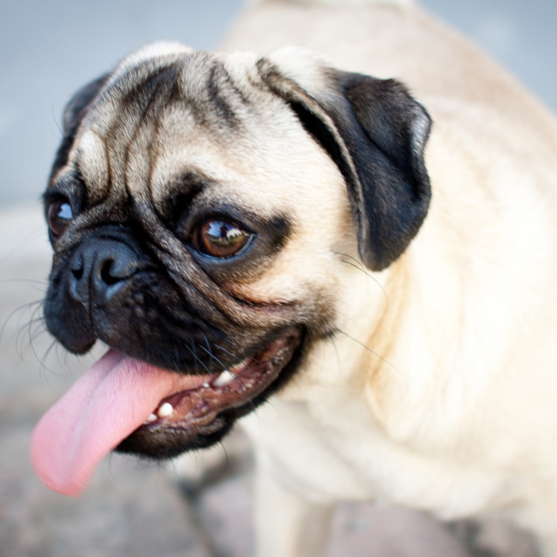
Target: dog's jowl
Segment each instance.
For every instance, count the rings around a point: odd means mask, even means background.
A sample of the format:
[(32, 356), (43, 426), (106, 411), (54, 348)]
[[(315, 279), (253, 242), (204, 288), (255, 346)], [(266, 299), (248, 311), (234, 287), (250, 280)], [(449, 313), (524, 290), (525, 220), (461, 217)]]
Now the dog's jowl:
[(222, 53), (199, 52), (175, 43), (156, 43), (128, 56), (112, 71), (80, 89), (65, 109), (63, 138), (43, 200), (54, 256), (45, 308), (47, 328), (71, 353), (84, 354), (99, 340), (110, 349), (41, 420), (33, 435), (32, 458), (39, 476), (51, 489), (74, 496), (82, 492), (99, 461), (113, 449), (153, 458), (166, 458), (217, 443), (239, 418), (254, 441), (257, 464), (256, 549), (260, 557), (318, 556), (325, 544), (331, 505), (344, 499), (379, 500), (420, 508), (444, 519), (498, 512), (537, 533), (543, 555), (557, 557), (557, 403), (554, 344), (557, 312), (557, 125), (553, 116), (483, 54), (406, 1), (371, 1), (324, 7), (318, 3), (258, 2), (239, 19)]

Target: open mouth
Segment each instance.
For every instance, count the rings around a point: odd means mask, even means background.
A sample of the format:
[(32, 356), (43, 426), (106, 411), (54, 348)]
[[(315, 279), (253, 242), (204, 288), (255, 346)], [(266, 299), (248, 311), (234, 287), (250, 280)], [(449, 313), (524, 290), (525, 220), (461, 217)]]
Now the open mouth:
[(76, 496), (83, 491), (100, 460), (112, 450), (153, 458), (169, 458), (191, 449), (206, 447), (220, 440), (228, 431), (236, 419), (248, 413), (284, 384), (296, 368), (302, 351), (303, 328), (293, 327), (274, 335), (239, 363), (210, 375), (188, 375), (166, 370), (111, 350), (81, 377), (41, 420), (33, 433), (31, 455), (36, 472), (46, 485), (55, 491)]
[(222, 438), (228, 431), (235, 420), (252, 410), (282, 384), (282, 373), (292, 360), (300, 343), (302, 335), (300, 328), (294, 328), (269, 342), (262, 348), (236, 365), (213, 375), (193, 376), (181, 376), (169, 395), (162, 398), (140, 427), (123, 440), (116, 448), (117, 452), (133, 453), (152, 458), (171, 458), (189, 449), (207, 447)]
[(293, 330), (286, 335), (272, 341), (262, 350), (257, 352), (231, 368), (212, 375), (198, 376), (188, 376), (183, 379), (182, 389), (162, 399), (140, 428), (152, 432), (163, 428), (190, 429), (205, 426), (213, 422), (217, 415), (224, 410), (242, 407), (267, 389), (277, 378), (281, 371), (290, 360), (299, 340), (299, 331)]

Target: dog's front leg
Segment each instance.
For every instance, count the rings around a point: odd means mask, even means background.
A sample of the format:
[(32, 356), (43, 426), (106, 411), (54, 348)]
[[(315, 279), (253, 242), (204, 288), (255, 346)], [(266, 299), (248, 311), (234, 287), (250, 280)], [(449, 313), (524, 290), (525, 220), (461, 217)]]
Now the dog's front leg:
[(327, 542), (333, 506), (329, 504), (316, 503), (294, 492), (279, 475), (274, 467), (259, 462), (256, 472), (255, 493), (255, 557), (322, 557)]

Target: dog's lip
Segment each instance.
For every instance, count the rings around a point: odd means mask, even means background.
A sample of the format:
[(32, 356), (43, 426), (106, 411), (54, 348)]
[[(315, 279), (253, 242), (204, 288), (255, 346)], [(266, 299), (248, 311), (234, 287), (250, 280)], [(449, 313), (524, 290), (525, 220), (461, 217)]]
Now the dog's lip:
[(191, 429), (208, 425), (223, 411), (243, 406), (266, 390), (278, 377), (291, 358), (301, 339), (301, 332), (299, 328), (292, 328), (267, 343), (263, 349), (255, 351), (241, 362), (222, 371), (211, 375), (185, 377), (170, 394), (161, 400), (148, 419), (138, 430), (142, 430), (146, 433), (164, 430)]

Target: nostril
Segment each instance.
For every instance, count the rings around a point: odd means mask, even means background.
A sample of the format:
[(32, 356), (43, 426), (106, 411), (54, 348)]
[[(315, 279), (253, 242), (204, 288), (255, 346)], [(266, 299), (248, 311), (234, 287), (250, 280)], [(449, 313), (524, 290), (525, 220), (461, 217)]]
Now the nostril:
[(100, 277), (104, 283), (110, 286), (119, 282), (124, 278), (118, 275), (118, 274), (113, 272), (114, 263), (114, 259), (110, 258), (103, 261), (101, 265), (100, 272)]
[(135, 274), (138, 270), (138, 266), (135, 260), (130, 258), (126, 258), (116, 255), (108, 255), (108, 254), (97, 262), (97, 274), (98, 280), (107, 286), (112, 286), (129, 278)]
[(88, 240), (78, 248), (71, 262), (69, 270), (69, 284), (70, 294), (73, 299), (85, 305), (89, 305), (93, 300), (97, 305), (104, 302), (121, 291), (130, 278), (145, 268), (135, 251), (122, 242), (95, 238)]

